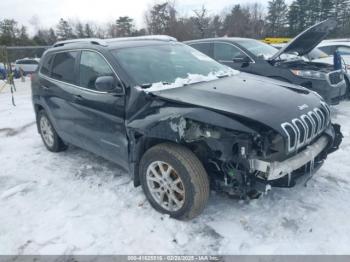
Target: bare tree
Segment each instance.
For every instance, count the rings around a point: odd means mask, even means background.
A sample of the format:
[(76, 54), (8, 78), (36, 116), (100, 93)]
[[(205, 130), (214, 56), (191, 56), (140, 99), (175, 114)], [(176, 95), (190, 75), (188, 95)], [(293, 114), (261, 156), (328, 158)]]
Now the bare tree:
[(209, 27), (210, 20), (211, 20), (208, 14), (207, 10), (203, 4), (200, 10), (193, 10), (193, 11), (195, 15), (192, 19), (193, 19), (195, 25), (199, 31), (199, 37), (202, 38), (206, 37), (208, 35)]

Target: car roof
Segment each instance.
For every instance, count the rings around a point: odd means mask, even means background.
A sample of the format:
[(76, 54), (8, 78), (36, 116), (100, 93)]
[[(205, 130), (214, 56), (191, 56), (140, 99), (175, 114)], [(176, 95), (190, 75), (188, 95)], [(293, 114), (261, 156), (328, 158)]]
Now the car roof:
[(212, 38), (200, 39), (185, 41), (183, 42), (188, 44), (190, 43), (194, 43), (198, 42), (198, 43), (202, 42), (211, 41), (220, 41), (231, 42), (235, 42), (239, 43), (241, 41), (245, 41), (249, 40), (254, 41), (258, 41), (258, 40), (250, 38), (232, 37), (220, 37), (216, 38)]
[(337, 46), (339, 45), (350, 46), (350, 42), (344, 41), (334, 41), (324, 40), (326, 41), (322, 41), (318, 46)]
[(25, 61), (34, 61), (38, 62), (41, 60), (37, 58), (23, 58), (21, 59), (17, 59), (15, 62), (15, 63)]
[(144, 45), (148, 45), (164, 43), (171, 42), (177, 42), (176, 38), (164, 35), (149, 35), (151, 36), (127, 37), (107, 39), (91, 38), (75, 39), (60, 41), (54, 44), (52, 48), (48, 49), (51, 51), (54, 50), (82, 48), (91, 47), (101, 48), (114, 49), (121, 47), (127, 47)]

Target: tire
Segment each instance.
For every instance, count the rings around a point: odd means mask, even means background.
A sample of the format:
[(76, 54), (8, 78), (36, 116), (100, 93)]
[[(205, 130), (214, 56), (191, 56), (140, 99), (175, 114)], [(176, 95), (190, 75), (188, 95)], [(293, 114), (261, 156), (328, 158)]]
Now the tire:
[(350, 82), (348, 78), (346, 77), (345, 76), (346, 87), (347, 85), (346, 94), (346, 99), (350, 100)]
[[(187, 220), (194, 218), (202, 212), (205, 207), (209, 197), (209, 181), (207, 173), (199, 159), (186, 147), (175, 144), (167, 143), (163, 143), (150, 148), (143, 156), (141, 160), (139, 170), (141, 185), (146, 196), (153, 208), (162, 213), (167, 214), (176, 219)], [(159, 181), (160, 173), (163, 181)], [(164, 174), (162, 174), (161, 166), (163, 168)], [(163, 201), (160, 200), (163, 193)], [(154, 171), (159, 174), (158, 175), (155, 175)], [(169, 175), (165, 174), (169, 170)], [(176, 198), (177, 202), (174, 200)]]
[(67, 146), (63, 141), (58, 135), (54, 128), (45, 111), (41, 110), (38, 114), (37, 121), (40, 134), (45, 146), (49, 151), (54, 152), (58, 152), (63, 151), (67, 149)]

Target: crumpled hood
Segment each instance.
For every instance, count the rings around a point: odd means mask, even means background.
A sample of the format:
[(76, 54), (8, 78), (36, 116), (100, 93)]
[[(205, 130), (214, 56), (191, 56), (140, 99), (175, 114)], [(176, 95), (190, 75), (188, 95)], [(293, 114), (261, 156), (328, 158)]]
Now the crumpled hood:
[(333, 19), (328, 19), (317, 24), (307, 29), (294, 38), (294, 39), (283, 47), (274, 55), (269, 60), (274, 60), (280, 56), (284, 53), (296, 53), (300, 56), (303, 56), (307, 54), (317, 46), (323, 40), (327, 37), (330, 32), (336, 28), (337, 22)]
[(163, 99), (206, 108), (262, 123), (282, 133), (281, 123), (291, 120), (315, 108), (321, 106), (321, 101), (320, 97), (311, 91), (301, 87), (283, 82), (263, 77), (253, 75), (245, 73), (239, 75), (208, 82), (194, 84), (177, 88), (167, 89), (159, 91), (149, 92), (152, 94)]

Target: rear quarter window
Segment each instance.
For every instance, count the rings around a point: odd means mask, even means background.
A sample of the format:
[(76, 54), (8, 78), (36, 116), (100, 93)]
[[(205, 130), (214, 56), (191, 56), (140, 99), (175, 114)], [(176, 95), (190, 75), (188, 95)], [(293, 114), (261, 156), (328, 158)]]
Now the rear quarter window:
[(41, 73), (45, 75), (50, 76), (50, 71), (53, 60), (53, 56), (54, 55), (50, 54), (44, 57), (46, 58), (43, 59), (43, 63), (41, 67), (40, 72)]

